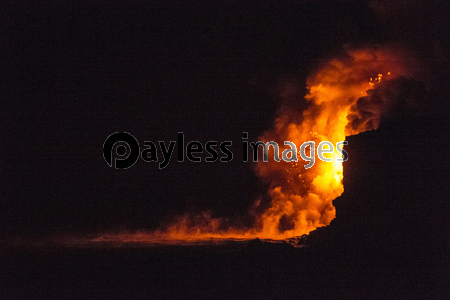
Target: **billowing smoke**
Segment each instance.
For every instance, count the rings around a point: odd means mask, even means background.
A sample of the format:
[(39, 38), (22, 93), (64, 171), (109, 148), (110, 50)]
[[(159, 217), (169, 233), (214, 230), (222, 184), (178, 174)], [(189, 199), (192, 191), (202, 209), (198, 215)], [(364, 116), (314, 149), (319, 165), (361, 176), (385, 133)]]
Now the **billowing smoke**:
[[(407, 78), (417, 75), (418, 70), (410, 54), (398, 48), (375, 47), (362, 49), (348, 49), (339, 57), (323, 62), (313, 74), (307, 78), (307, 87), (310, 92), (306, 95), (307, 107), (299, 117), (292, 99), (287, 100), (288, 106), (281, 109), (273, 129), (265, 133), (262, 138), (265, 141), (275, 141), (281, 146), (285, 140), (299, 145), (307, 141), (315, 141), (317, 145), (322, 141), (329, 141), (334, 145), (340, 141), (344, 141), (346, 136), (378, 128), (380, 120), (394, 110), (394, 106), (399, 106), (414, 110), (418, 99), (424, 93), (417, 93), (422, 90), (415, 80)], [(305, 169), (300, 161), (296, 163), (272, 162), (267, 163), (259, 162), (257, 168), (257, 174), (271, 183), (269, 194), (272, 200), (268, 209), (260, 216), (261, 235), (269, 237), (286, 237), (306, 234), (318, 227), (328, 225), (335, 216), (335, 210), (331, 201), (342, 194), (342, 164), (335, 161), (331, 163), (322, 161), (316, 158), (314, 166), (310, 169)], [(291, 97), (292, 88), (288, 83), (284, 95)], [(298, 103), (302, 103), (303, 99), (298, 99)]]
[(395, 119), (403, 115), (411, 116), (421, 114), (426, 109), (427, 95), (425, 84), (421, 81), (414, 79), (403, 77), (398, 78), (380, 83), (377, 87), (368, 91), (367, 96), (359, 98), (355, 104), (350, 107), (348, 118), (349, 122), (346, 127), (346, 135), (352, 135), (362, 131), (378, 129), (380, 122), (387, 121), (386, 119)]
[[(410, 53), (395, 47), (376, 47), (361, 49), (347, 49), (339, 56), (323, 62), (318, 67), (307, 79), (307, 94), (304, 98), (294, 80), (279, 84), (279, 95), (285, 102), (279, 110), (273, 128), (264, 133), (259, 139), (265, 142), (272, 141), (277, 142), (281, 152), (289, 147), (284, 145), (284, 141), (289, 141), (300, 147), (304, 142), (313, 141), (318, 145), (322, 141), (328, 141), (335, 145), (349, 136), (368, 130), (376, 129), (384, 118), (395, 117), (395, 112), (403, 110), (416, 111), (424, 93), (424, 86), (416, 80), (419, 71)], [(211, 238), (247, 239), (257, 237), (267, 239), (284, 239), (306, 234), (319, 227), (328, 225), (335, 217), (335, 209), (331, 202), (343, 193), (342, 176), (343, 165), (337, 159), (343, 156), (337, 152), (330, 153), (328, 158), (332, 158), (334, 162), (324, 162), (316, 157), (316, 152), (312, 151), (308, 154), (315, 157), (315, 164), (310, 168), (303, 167), (307, 162), (302, 160), (287, 162), (274, 160), (272, 147), (268, 162), (258, 161), (256, 168), (256, 174), (268, 183), (270, 203), (256, 202), (250, 213), (254, 214), (256, 224), (251, 228), (235, 228), (227, 220), (211, 218), (208, 213), (196, 217), (182, 216), (165, 229), (150, 233), (139, 233), (121, 236), (120, 240), (128, 240), (156, 242), (199, 241)], [(103, 236), (96, 240), (108, 240), (112, 237)]]

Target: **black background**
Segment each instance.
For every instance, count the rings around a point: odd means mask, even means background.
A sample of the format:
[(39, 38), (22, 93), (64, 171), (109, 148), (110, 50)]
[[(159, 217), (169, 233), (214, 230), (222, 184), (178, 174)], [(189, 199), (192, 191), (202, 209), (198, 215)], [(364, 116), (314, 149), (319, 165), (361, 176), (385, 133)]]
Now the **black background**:
[[(265, 197), (265, 184), (255, 177), (252, 164), (242, 162), (241, 137), (245, 130), (253, 141), (271, 126), (281, 103), (276, 88), (279, 82), (287, 79), (296, 81), (303, 90), (307, 75), (320, 60), (331, 56), (346, 44), (358, 46), (396, 42), (414, 49), (430, 70), (431, 113), (448, 114), (448, 21), (444, 1), (402, 1), (392, 5), (387, 1), (360, 1), (242, 2), (196, 2), (144, 3), (131, 1), (127, 3), (107, 3), (95, 2), (35, 4), (29, 3), (1, 4), (1, 78), (0, 211), (0, 228), (2, 236), (90, 233), (121, 230), (153, 229), (184, 212), (196, 213), (212, 209), (213, 216), (233, 218), (248, 225), (247, 211), (258, 197)], [(159, 171), (157, 163), (138, 162), (129, 170), (116, 170), (108, 167), (102, 156), (102, 146), (107, 136), (116, 131), (131, 132), (142, 144), (145, 139), (155, 142), (175, 140), (179, 131), (184, 132), (186, 141), (233, 141), (232, 151), (235, 156), (230, 163), (178, 163), (175, 155), (165, 169)]]

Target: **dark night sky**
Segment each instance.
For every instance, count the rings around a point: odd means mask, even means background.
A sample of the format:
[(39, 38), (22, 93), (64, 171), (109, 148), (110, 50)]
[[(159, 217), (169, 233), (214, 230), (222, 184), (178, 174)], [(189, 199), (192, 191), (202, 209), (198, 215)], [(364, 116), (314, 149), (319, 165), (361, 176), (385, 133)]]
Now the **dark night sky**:
[[(402, 0), (397, 5), (387, 2), (335, 1), (304, 1), (297, 4), (248, 2), (238, 5), (228, 0), (219, 4), (142, 4), (138, 2), (82, 4), (1, 4), (1, 81), (0, 210), (0, 231), (1, 235), (74, 233), (126, 229), (153, 228), (179, 214), (212, 210), (216, 217), (245, 218), (249, 208), (265, 191), (264, 184), (255, 177), (251, 164), (242, 163), (241, 136), (246, 130), (253, 141), (272, 125), (280, 101), (273, 90), (277, 82), (284, 78), (294, 78), (304, 85), (308, 73), (320, 59), (327, 58), (345, 44), (362, 45), (373, 43), (400, 42), (414, 49), (430, 68), (433, 112), (448, 112), (448, 21), (439, 2), (414, 1), (414, 6)], [(130, 132), (140, 141), (176, 140), (177, 132), (184, 131), (186, 140), (219, 141), (232, 140), (235, 158), (229, 163), (177, 163), (175, 153), (167, 168), (159, 170), (157, 164), (139, 161), (129, 170), (116, 170), (108, 167), (102, 156), (102, 145), (107, 136), (116, 131)]]

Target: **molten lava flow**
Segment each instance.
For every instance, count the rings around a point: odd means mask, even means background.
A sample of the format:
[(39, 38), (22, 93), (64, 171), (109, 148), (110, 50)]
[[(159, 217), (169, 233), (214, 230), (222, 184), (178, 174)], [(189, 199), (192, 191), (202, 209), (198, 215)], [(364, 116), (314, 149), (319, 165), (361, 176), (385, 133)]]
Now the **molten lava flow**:
[[(174, 243), (215, 239), (231, 239), (235, 240), (256, 238), (278, 240), (290, 238), (307, 234), (318, 227), (328, 225), (335, 217), (335, 209), (331, 202), (343, 193), (342, 177), (343, 171), (342, 163), (335, 161), (341, 156), (336, 152), (324, 156), (333, 157), (333, 162), (324, 162), (316, 157), (314, 166), (308, 169), (304, 168), (305, 161), (299, 158), (298, 162), (277, 162), (273, 160), (273, 150), (269, 154), (269, 162), (258, 161), (256, 168), (258, 176), (269, 182), (271, 202), (266, 210), (256, 215), (256, 222), (252, 229), (239, 229), (231, 227), (221, 229), (222, 220), (212, 218), (207, 214), (192, 218), (185, 216), (178, 219), (167, 229), (149, 233), (139, 233), (98, 237), (95, 241), (108, 241), (112, 240), (159, 243)], [(266, 132), (260, 139), (265, 142), (276, 141), (280, 147), (280, 153), (287, 148), (283, 141), (291, 141), (298, 147), (308, 141), (315, 141), (317, 146), (321, 141), (330, 141), (334, 146), (338, 142), (345, 140), (346, 136), (377, 128), (381, 111), (366, 111), (364, 116), (357, 106), (358, 99), (367, 97), (380, 82), (399, 76), (409, 76), (411, 59), (403, 61), (405, 54), (399, 51), (379, 48), (375, 49), (349, 50), (341, 57), (326, 61), (307, 80), (308, 93), (305, 98), (308, 106), (300, 115), (293, 107), (282, 107), (273, 129)], [(261, 204), (258, 200), (254, 207), (256, 212)], [(356, 119), (360, 121), (351, 123)]]

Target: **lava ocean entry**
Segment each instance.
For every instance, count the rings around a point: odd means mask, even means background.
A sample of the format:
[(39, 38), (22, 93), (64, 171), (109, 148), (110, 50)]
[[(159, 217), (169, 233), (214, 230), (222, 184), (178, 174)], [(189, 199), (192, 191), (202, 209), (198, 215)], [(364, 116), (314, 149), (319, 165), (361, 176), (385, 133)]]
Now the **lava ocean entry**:
[[(371, 0), (363, 1), (98, 1), (2, 2), (2, 66), (0, 175), (0, 299), (450, 299), (450, 206), (450, 160), (446, 151), (450, 148), (450, 75), (449, 1), (405, 0), (401, 1)], [(133, 162), (128, 168), (117, 161)]]
[[(376, 46), (360, 49), (346, 49), (342, 55), (322, 62), (315, 71), (307, 78), (307, 87), (309, 91), (305, 97), (308, 107), (301, 112), (292, 107), (292, 100), (280, 108), (273, 128), (262, 135), (260, 141), (276, 141), (280, 147), (280, 153), (284, 150), (283, 141), (290, 141), (298, 145), (308, 141), (313, 141), (317, 144), (322, 141), (329, 141), (334, 144), (360, 132), (377, 129), (384, 115), (393, 104), (390, 100), (395, 92), (395, 85), (390, 84), (400, 78), (414, 80), (420, 73), (420, 69), (410, 53), (397, 47)], [(234, 227), (220, 218), (212, 218), (209, 213), (194, 216), (186, 215), (176, 218), (173, 223), (165, 228), (150, 232), (145, 231), (104, 234), (88, 241), (103, 243), (124, 243), (133, 242), (147, 244), (176, 244), (204, 242), (218, 242), (226, 240), (247, 240), (256, 238), (273, 241), (287, 240), (307, 234), (319, 227), (327, 226), (337, 216), (332, 201), (345, 192), (342, 184), (343, 164), (335, 160), (342, 157), (337, 152), (325, 155), (333, 158), (333, 163), (321, 161), (316, 157), (314, 166), (306, 170), (300, 158), (297, 162), (277, 162), (273, 160), (273, 148), (269, 148), (269, 162), (256, 162), (256, 172), (259, 177), (270, 183), (269, 195), (271, 199), (269, 207), (261, 212), (259, 199), (250, 212), (256, 220), (251, 228)], [(296, 87), (288, 83), (281, 86), (281, 99), (295, 96)], [(305, 101), (297, 98), (296, 102)]]

